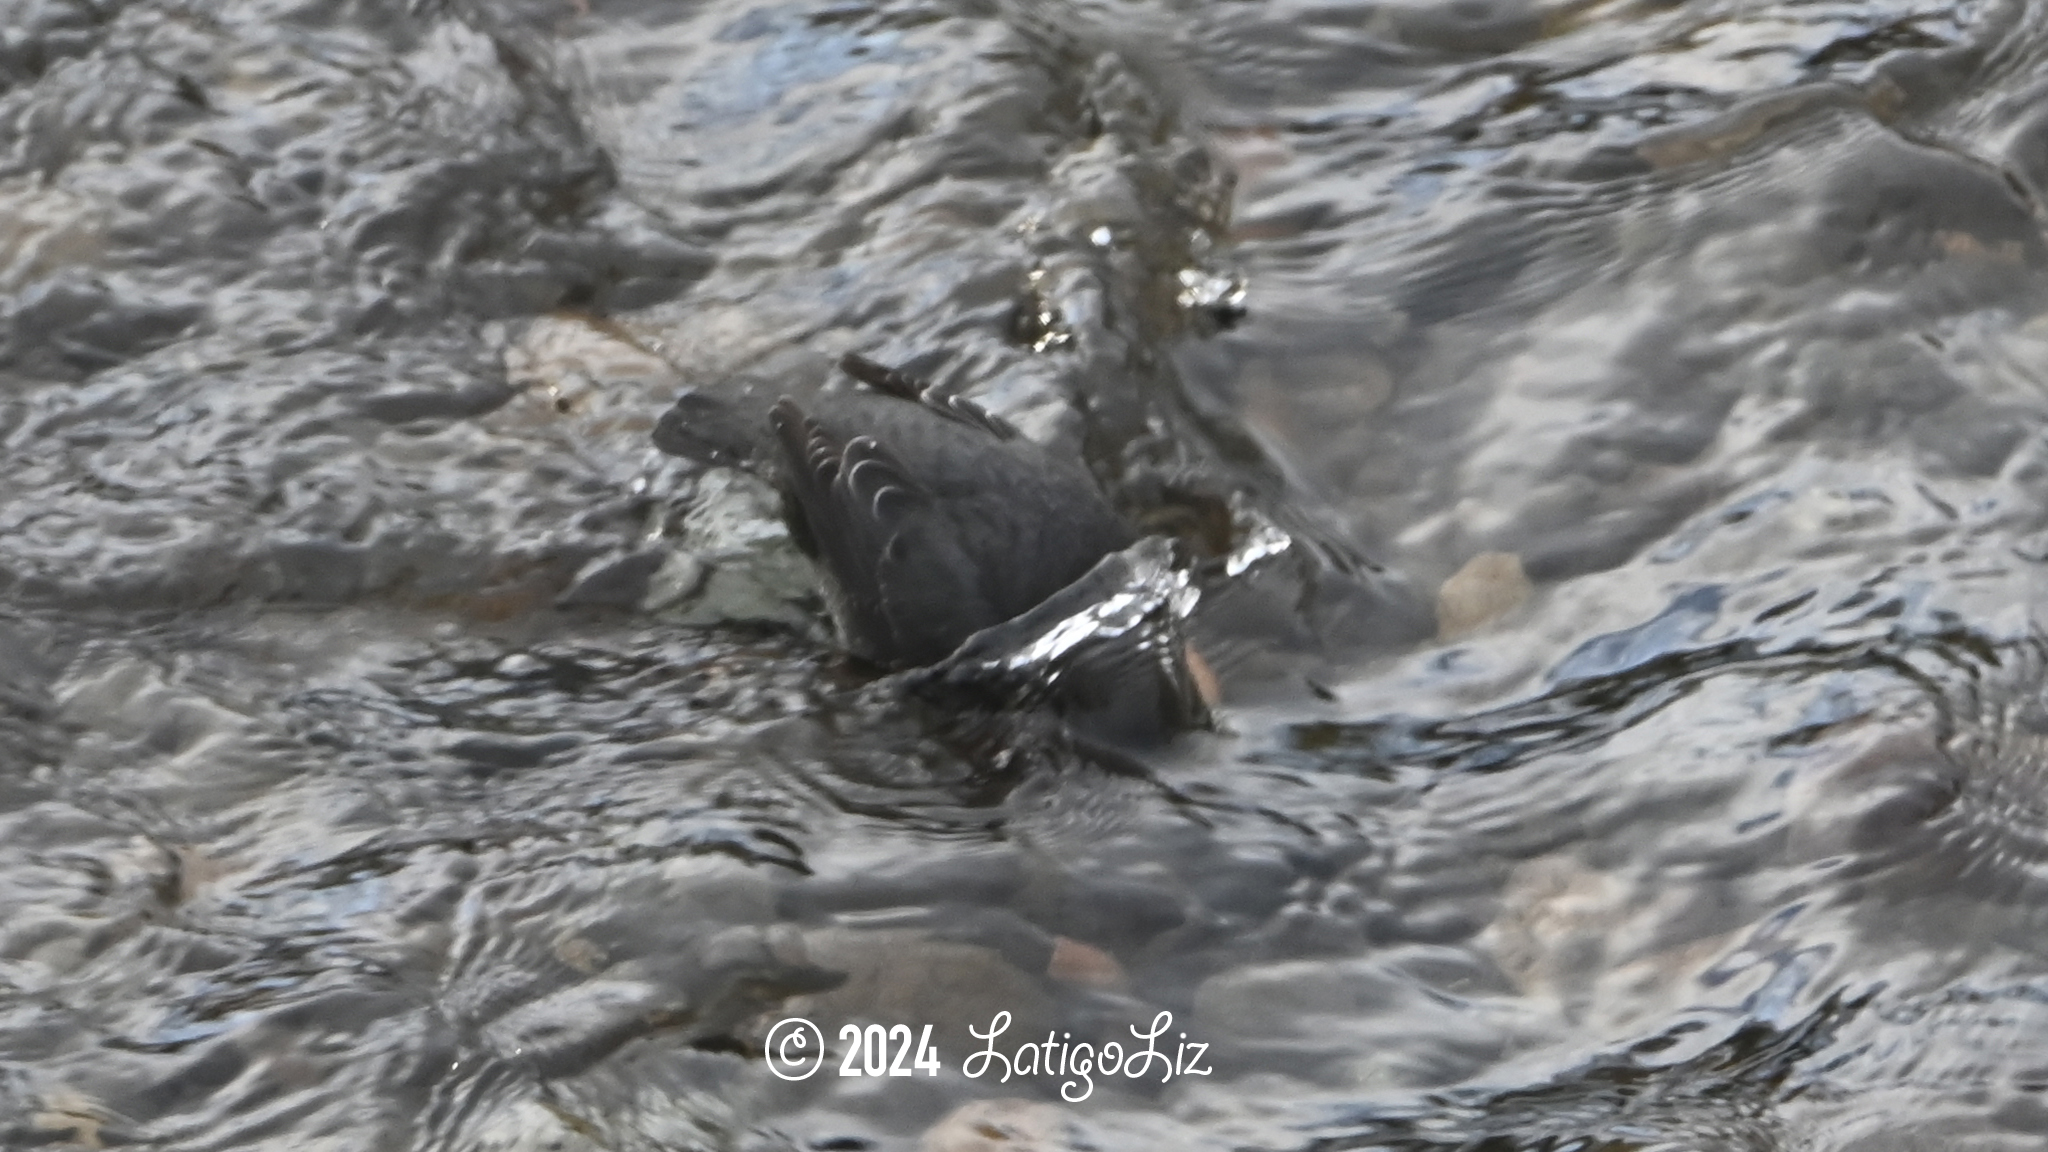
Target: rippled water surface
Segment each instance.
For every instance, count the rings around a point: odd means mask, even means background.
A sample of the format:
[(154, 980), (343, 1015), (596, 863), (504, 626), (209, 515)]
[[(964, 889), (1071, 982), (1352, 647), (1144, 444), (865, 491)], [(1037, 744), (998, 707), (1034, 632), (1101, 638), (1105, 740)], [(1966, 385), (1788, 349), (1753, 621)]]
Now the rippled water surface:
[[(2037, 1), (1261, 3), (1179, 0), (800, 2), (0, 0), (0, 1147), (609, 1149), (2024, 1150), (2048, 1145), (2048, 580), (2048, 12)], [(836, 656), (811, 574), (757, 481), (657, 454), (653, 422), (683, 388), (759, 406), (828, 386), (843, 351), (907, 365), (1086, 463), (1132, 522), (1183, 541), (1196, 641), (1223, 685), (1213, 729), (1113, 755), (1032, 716), (948, 714)], [(840, 1076), (845, 1025), (933, 1029), (937, 1075)], [(1178, 1074), (1076, 1076), (1071, 1056), (1154, 1028)], [(775, 1023), (801, 1015), (834, 1047), (809, 1079), (778, 1076)], [(1061, 1066), (1013, 1074), (967, 1059), (999, 1018), (1003, 1054)]]

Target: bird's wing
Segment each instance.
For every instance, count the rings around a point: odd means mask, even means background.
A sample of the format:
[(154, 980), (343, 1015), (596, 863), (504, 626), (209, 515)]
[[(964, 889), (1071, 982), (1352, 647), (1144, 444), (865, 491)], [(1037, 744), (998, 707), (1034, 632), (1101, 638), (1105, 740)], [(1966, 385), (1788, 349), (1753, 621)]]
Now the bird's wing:
[(1002, 440), (1010, 440), (1020, 435), (1015, 426), (964, 397), (938, 390), (901, 372), (854, 353), (848, 353), (840, 360), (843, 370), (871, 388), (888, 396), (918, 404), (946, 418), (987, 432)]
[[(893, 510), (889, 501), (876, 501), (888, 463), (869, 453), (863, 457), (868, 465), (859, 483), (871, 496), (863, 507), (853, 504), (853, 489), (844, 482), (854, 462), (847, 459), (851, 443), (809, 416), (790, 397), (782, 397), (771, 410), (769, 420), (783, 453), (789, 490), (802, 514), (806, 537), (849, 597), (860, 599), (861, 590), (873, 588), (873, 561), (879, 536), (877, 514)], [(876, 605), (871, 602), (847, 605), (863, 615), (872, 615)]]
[(943, 633), (945, 619), (960, 609), (951, 593), (967, 569), (960, 557), (941, 555), (948, 547), (945, 528), (931, 512), (932, 495), (908, 475), (888, 448), (870, 435), (841, 437), (785, 396), (771, 410), (770, 421), (788, 465), (788, 486), (802, 512), (805, 529), (837, 591), (835, 609), (848, 646), (859, 655), (883, 664), (920, 663), (943, 656), (926, 637)]

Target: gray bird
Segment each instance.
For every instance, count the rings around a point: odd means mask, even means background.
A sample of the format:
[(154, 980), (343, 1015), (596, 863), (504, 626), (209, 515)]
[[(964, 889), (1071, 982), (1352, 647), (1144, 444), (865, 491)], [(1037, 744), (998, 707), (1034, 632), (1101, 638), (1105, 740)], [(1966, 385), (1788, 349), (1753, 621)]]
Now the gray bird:
[(1083, 576), (1103, 558), (1132, 544), (1136, 538), (1078, 464), (1053, 455), (971, 401), (937, 392), (867, 358), (848, 354), (840, 365), (868, 389), (819, 394), (803, 406), (785, 395), (771, 407), (765, 431), (704, 394), (687, 395), (659, 421), (653, 440), (663, 451), (708, 463), (741, 466), (762, 473), (781, 491), (794, 539), (823, 569), (826, 602), (849, 652), (888, 670), (918, 667), (940, 662), (974, 633), (1020, 616)]

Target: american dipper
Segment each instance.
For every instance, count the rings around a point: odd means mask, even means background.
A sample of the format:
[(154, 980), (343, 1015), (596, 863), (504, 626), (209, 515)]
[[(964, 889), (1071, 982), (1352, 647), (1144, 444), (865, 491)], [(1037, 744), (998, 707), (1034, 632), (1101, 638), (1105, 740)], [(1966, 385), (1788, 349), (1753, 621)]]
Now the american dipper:
[(784, 395), (770, 409), (766, 439), (714, 399), (688, 395), (662, 417), (653, 437), (657, 446), (673, 455), (761, 470), (782, 493), (793, 538), (823, 569), (826, 601), (848, 651), (883, 668), (904, 669), (940, 662), (976, 632), (1021, 616), (1089, 572), (1101, 559), (1134, 543), (1135, 535), (1107, 504), (1086, 472), (1022, 436), (1014, 427), (964, 398), (943, 394), (871, 360), (849, 353), (840, 366), (871, 390), (819, 394), (805, 406)]

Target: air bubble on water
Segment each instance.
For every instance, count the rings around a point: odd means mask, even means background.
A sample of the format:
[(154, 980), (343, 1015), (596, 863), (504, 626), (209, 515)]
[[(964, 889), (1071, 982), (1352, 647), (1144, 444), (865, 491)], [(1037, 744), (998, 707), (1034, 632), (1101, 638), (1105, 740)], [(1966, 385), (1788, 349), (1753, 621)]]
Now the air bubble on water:
[(495, 674), (501, 677), (511, 679), (523, 679), (542, 673), (546, 668), (545, 662), (527, 653), (513, 653), (499, 660), (494, 667)]

